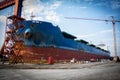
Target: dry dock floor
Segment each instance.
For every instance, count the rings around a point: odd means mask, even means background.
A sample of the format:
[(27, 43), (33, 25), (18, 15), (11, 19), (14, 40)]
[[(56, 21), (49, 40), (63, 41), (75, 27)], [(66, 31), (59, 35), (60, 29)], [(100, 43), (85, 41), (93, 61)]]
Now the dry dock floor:
[(0, 64), (0, 80), (120, 80), (120, 63), (110, 62), (94, 62), (96, 63), (80, 64), (55, 64), (51, 65), (45, 64), (17, 64), (13, 65), (3, 64), (5, 65)]

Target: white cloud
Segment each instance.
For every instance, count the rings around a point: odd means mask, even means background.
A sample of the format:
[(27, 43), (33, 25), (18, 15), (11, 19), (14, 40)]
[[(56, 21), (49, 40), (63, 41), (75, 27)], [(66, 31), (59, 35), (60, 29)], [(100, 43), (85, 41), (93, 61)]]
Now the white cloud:
[(21, 15), (27, 19), (31, 19), (30, 18), (32, 11), (34, 16), (35, 14), (35, 18), (33, 19), (44, 20), (42, 19), (46, 20), (55, 22), (55, 23), (60, 21), (59, 15), (54, 11), (58, 8), (60, 8), (58, 7), (62, 4), (61, 3), (60, 1), (54, 1), (53, 5), (51, 2), (51, 4), (49, 3), (43, 3), (39, 0), (31, 0), (33, 1), (28, 0), (24, 0), (23, 5), (23, 13), (22, 14), (24, 15)]
[(111, 5), (112, 9), (116, 9), (120, 8), (120, 1), (111, 1)]
[(31, 14), (33, 11), (33, 14), (37, 15), (38, 14), (42, 11), (43, 7), (44, 6), (40, 5), (40, 1), (38, 0), (24, 0), (23, 5), (23, 12), (22, 13), (23, 17), (28, 18), (26, 19), (30, 19)]
[(96, 2), (96, 0), (83, 0), (89, 4), (91, 4), (95, 6), (101, 7), (101, 6), (110, 8), (115, 9), (116, 9), (120, 8), (120, 1), (118, 0), (111, 0), (109, 1), (105, 0)]
[(44, 10), (44, 13), (43, 14), (45, 15), (45, 19), (55, 22), (59, 22), (60, 20), (59, 16), (55, 11), (61, 4), (61, 2), (57, 1), (53, 3), (54, 4), (48, 5), (46, 6)]
[(54, 3), (54, 4), (49, 7), (49, 8), (53, 10), (53, 9), (57, 9), (61, 4), (61, 2), (57, 1), (55, 2)]
[(90, 34), (85, 34), (76, 36), (79, 38), (83, 38), (94, 37), (100, 35), (106, 34), (107, 33), (111, 33), (113, 31), (111, 30), (104, 30), (102, 31)]
[(5, 23), (6, 21), (6, 16), (0, 15), (0, 22)]
[(50, 20), (54, 21), (59, 22), (59, 16), (57, 16), (56, 12), (55, 12), (51, 10), (52, 11), (45, 11), (46, 17), (44, 17), (48, 20)]
[(35, 17), (34, 20), (39, 20), (43, 21), (44, 19), (41, 17)]
[(102, 2), (94, 4), (94, 6), (108, 6), (107, 2)]
[(111, 33), (113, 31), (111, 30), (104, 30), (99, 32), (102, 34), (107, 33)]
[(76, 37), (80, 38), (84, 38), (93, 37), (97, 35), (95, 34), (82, 34), (84, 35), (79, 35)]

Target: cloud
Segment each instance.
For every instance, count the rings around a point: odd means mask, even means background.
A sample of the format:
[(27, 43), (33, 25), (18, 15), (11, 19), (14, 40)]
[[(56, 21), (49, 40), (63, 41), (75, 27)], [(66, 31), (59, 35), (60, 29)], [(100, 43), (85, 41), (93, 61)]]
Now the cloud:
[[(77, 8), (84, 9), (89, 8), (86, 6), (81, 6), (77, 7)], [(70, 9), (76, 8), (75, 6), (68, 6), (69, 10)]]
[(116, 9), (120, 8), (120, 1), (118, 0), (107, 0), (109, 1), (105, 0), (98, 0), (100, 1), (92, 0), (84, 0), (84, 2), (94, 6), (102, 7), (113, 8), (111, 9)]
[(111, 1), (111, 5), (112, 9), (116, 9), (120, 8), (120, 1)]
[(111, 30), (105, 30), (98, 32), (102, 34), (107, 33), (111, 33), (113, 31)]
[(40, 17), (34, 17), (35, 20), (45, 20), (43, 18), (39, 16)]
[(5, 23), (6, 21), (6, 16), (0, 15), (0, 22)]
[(28, 0), (24, 0), (23, 5), (23, 13), (22, 11), (23, 17), (27, 18), (25, 19), (30, 19), (30, 18), (32, 11), (34, 16), (35, 14), (35, 18), (33, 19), (42, 20), (46, 20), (55, 22), (59, 22), (60, 20), (59, 16), (56, 12), (55, 9), (56, 11), (57, 7), (58, 9), (61, 4), (61, 2), (59, 1), (55, 1), (52, 3), (45, 2), (47, 3), (42, 2), (39, 0), (31, 0), (33, 1)]
[(22, 16), (28, 19), (30, 19), (30, 17), (32, 12), (36, 15), (37, 13), (38, 15), (40, 11), (41, 12), (43, 8), (43, 7), (44, 6), (40, 5), (40, 1), (38, 0), (30, 0), (32, 1), (28, 0), (24, 0), (23, 5), (23, 9)]
[(48, 20), (50, 20), (54, 21), (59, 22), (59, 16), (57, 16), (56, 12), (55, 12), (51, 10), (52, 11), (47, 11), (45, 12), (46, 16), (45, 18)]
[(84, 0), (84, 2), (89, 3), (87, 4), (92, 5), (94, 2), (94, 0)]
[(96, 36), (96, 34), (85, 34), (81, 35), (78, 35), (78, 38), (84, 38)]
[(94, 6), (108, 6), (108, 3), (106, 2), (101, 2), (94, 4)]
[(61, 4), (61, 2), (57, 1), (53, 3), (49, 8), (53, 10), (53, 9), (57, 9)]
[(90, 34), (85, 34), (76, 36), (79, 38), (83, 38), (94, 37), (100, 35), (106, 34), (107, 33), (111, 33), (113, 31), (111, 30), (104, 30), (102, 31)]

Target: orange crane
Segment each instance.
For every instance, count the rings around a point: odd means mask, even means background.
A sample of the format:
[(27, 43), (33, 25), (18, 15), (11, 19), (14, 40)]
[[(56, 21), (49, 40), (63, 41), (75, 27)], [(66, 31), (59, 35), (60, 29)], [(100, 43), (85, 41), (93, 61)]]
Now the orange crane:
[(84, 20), (88, 20), (99, 21), (112, 22), (113, 26), (113, 31), (114, 43), (114, 54), (115, 52), (114, 60), (117, 61), (118, 61), (119, 58), (117, 54), (117, 46), (116, 41), (117, 43), (116, 38), (116, 31), (115, 24), (116, 22), (120, 22), (120, 20), (115, 20), (113, 15), (112, 17), (111, 15), (112, 20), (101, 19), (97, 19), (85, 18), (72, 17), (65, 17), (65, 19), (75, 19)]
[(4, 9), (10, 6), (15, 5), (14, 10), (14, 15), (17, 16), (21, 17), (22, 4), (22, 1), (24, 0), (4, 0), (0, 2), (0, 10)]

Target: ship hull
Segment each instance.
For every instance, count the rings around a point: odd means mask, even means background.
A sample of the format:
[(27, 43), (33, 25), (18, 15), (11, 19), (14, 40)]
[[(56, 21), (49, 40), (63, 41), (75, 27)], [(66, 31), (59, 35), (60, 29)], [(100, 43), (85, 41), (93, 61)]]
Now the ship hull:
[[(96, 60), (105, 59), (109, 59), (110, 55), (110, 52), (106, 50), (100, 48), (83, 40), (76, 40), (75, 41), (76, 37), (68, 33), (64, 32), (62, 32), (58, 26), (55, 26), (51, 23), (43, 21), (37, 21), (27, 20), (29, 21), (24, 21), (17, 23), (20, 26), (25, 26), (23, 27), (22, 27), (15, 32), (15, 35), (11, 34), (11, 37), (9, 34), (8, 37), (9, 37), (6, 43), (6, 49), (3, 49), (7, 52), (8, 45), (10, 47), (9, 52), (9, 53), (13, 52), (17, 55), (19, 54), (19, 50), (22, 56), (23, 54), (24, 61), (33, 61), (46, 60), (46, 61), (51, 57), (56, 61), (69, 61), (74, 59), (77, 61), (85, 61)], [(14, 29), (14, 25), (10, 25), (8, 26), (13, 27), (11, 30)], [(13, 49), (15, 51), (12, 51)], [(10, 46), (11, 45), (13, 46)], [(11, 49), (12, 47), (12, 50)], [(25, 50), (22, 50), (23, 49)]]
[(52, 57), (55, 61), (59, 62), (60, 61), (69, 61), (73, 59), (73, 58), (77, 61), (88, 61), (95, 60), (95, 61), (103, 59), (109, 59), (109, 57), (98, 55), (82, 51), (72, 50), (63, 49), (51, 47), (48, 48), (42, 47), (43, 48), (39, 47), (26, 47), (25, 51), (22, 52), (24, 53), (21, 52), (23, 56), (24, 60), (24, 61), (28, 62), (26, 61), (33, 61), (37, 60), (35, 61), (46, 60), (47, 61), (49, 57)]

